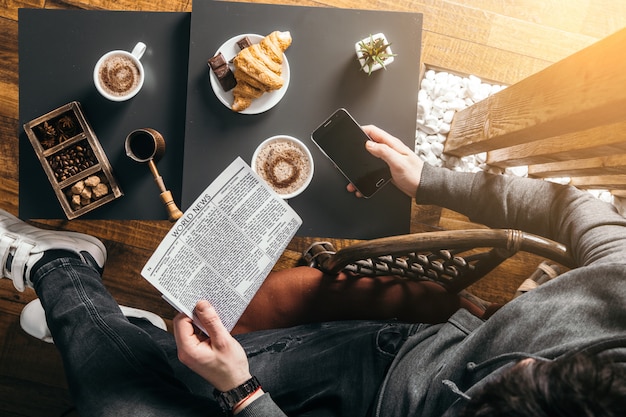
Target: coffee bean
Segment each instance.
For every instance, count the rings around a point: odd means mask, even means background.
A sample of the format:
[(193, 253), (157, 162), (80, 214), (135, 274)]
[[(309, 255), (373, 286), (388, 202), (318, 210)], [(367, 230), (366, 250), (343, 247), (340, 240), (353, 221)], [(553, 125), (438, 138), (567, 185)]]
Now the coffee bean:
[(65, 180), (75, 175), (92, 166), (96, 165), (98, 161), (87, 141), (83, 141), (78, 144), (60, 151), (54, 155), (47, 158), (49, 164), (53, 171), (55, 178), (60, 182)]

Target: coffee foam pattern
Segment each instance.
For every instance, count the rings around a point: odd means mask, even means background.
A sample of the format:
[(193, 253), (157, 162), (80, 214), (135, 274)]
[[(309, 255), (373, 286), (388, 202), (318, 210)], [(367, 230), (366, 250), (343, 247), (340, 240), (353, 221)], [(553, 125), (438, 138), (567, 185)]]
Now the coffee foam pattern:
[(138, 66), (129, 58), (121, 54), (117, 54), (106, 58), (101, 65), (98, 73), (103, 89), (109, 94), (115, 96), (123, 96), (135, 90), (139, 85), (141, 76)]
[(285, 195), (291, 194), (299, 190), (306, 182), (310, 175), (311, 169), (308, 156), (300, 146), (288, 140), (284, 140), (278, 139), (267, 144), (259, 151), (255, 163), (259, 174), (278, 194)]

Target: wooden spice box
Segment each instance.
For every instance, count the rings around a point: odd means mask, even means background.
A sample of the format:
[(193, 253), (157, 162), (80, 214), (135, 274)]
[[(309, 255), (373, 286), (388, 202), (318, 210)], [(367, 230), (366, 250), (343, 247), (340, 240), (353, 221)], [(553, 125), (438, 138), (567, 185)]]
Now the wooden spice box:
[(25, 124), (24, 129), (68, 219), (73, 219), (124, 195), (113, 175), (111, 166), (93, 130), (85, 118), (79, 102), (74, 101), (56, 109)]

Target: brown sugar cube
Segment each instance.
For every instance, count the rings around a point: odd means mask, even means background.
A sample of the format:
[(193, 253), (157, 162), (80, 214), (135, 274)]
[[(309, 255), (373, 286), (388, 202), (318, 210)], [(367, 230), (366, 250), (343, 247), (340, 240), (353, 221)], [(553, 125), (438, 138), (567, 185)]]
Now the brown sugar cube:
[(83, 190), (85, 188), (85, 184), (83, 180), (76, 182), (71, 188), (71, 193), (74, 194), (80, 194)]
[(93, 188), (101, 182), (101, 179), (96, 175), (91, 175), (93, 176), (89, 176), (84, 182), (85, 186)]
[(75, 210), (81, 207), (81, 199), (79, 194), (74, 194), (71, 199), (70, 202), (71, 207)]
[(81, 196), (81, 200), (82, 199), (90, 200), (92, 196), (92, 189), (89, 187), (85, 187), (81, 193), (79, 195)]
[(81, 206), (86, 206), (90, 204), (91, 203), (91, 199), (89, 198), (85, 198), (81, 196), (80, 198), (80, 202)]
[(109, 190), (107, 185), (103, 183), (100, 183), (94, 187), (93, 190), (93, 197), (94, 199), (98, 199), (108, 194)]

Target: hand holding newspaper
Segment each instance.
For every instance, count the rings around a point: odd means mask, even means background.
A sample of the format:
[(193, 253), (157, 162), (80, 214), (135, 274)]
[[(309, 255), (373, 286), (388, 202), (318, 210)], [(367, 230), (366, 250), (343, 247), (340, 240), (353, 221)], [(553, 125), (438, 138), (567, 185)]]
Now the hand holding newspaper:
[(197, 302), (204, 299), (214, 305), (228, 331), (232, 329), (302, 223), (301, 217), (263, 181), (241, 158), (237, 158), (204, 191), (173, 226), (144, 267), (140, 274), (163, 294), (164, 299), (179, 311), (194, 319), (193, 311)]

